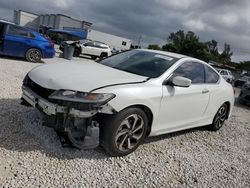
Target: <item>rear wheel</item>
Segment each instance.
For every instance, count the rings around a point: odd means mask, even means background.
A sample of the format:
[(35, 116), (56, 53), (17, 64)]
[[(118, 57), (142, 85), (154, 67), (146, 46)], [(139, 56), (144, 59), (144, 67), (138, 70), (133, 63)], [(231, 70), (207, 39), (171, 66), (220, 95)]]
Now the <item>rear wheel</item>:
[(224, 104), (219, 108), (219, 109), (216, 114), (213, 120), (213, 123), (210, 125), (210, 129), (214, 131), (216, 131), (220, 129), (223, 125), (226, 119), (227, 115), (229, 108), (228, 110), (228, 105)]
[(110, 118), (106, 119), (105, 123), (102, 127), (101, 132), (101, 141), (102, 145), (107, 152), (112, 156), (124, 156), (132, 152), (137, 149), (140, 144), (141, 144), (145, 137), (148, 125), (148, 120), (146, 115), (144, 111), (138, 108), (129, 108), (120, 112), (116, 115)]
[(107, 53), (101, 53), (100, 58), (102, 59), (106, 57), (107, 57)]
[(41, 51), (35, 48), (33, 48), (29, 49), (26, 53), (26, 57), (27, 61), (32, 62), (40, 62), (42, 57), (42, 55)]

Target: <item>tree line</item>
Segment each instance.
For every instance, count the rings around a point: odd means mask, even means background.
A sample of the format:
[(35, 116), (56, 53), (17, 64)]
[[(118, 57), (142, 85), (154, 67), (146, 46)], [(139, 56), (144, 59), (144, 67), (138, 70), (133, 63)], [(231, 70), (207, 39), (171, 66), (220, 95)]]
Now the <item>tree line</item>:
[(191, 31), (185, 32), (182, 30), (180, 30), (176, 32), (172, 32), (169, 36), (167, 40), (168, 42), (164, 45), (161, 48), (159, 45), (155, 44), (149, 44), (148, 49), (151, 49), (167, 51), (181, 54), (197, 58), (203, 60), (207, 62), (212, 61), (220, 63), (232, 65), (236, 66), (236, 68), (250, 70), (250, 61), (242, 62), (240, 64), (236, 64), (231, 61), (231, 56), (232, 58), (233, 53), (229, 44), (225, 43), (223, 51), (221, 52), (218, 51), (218, 42), (214, 40), (209, 41), (205, 42), (201, 42), (199, 38), (195, 33)]

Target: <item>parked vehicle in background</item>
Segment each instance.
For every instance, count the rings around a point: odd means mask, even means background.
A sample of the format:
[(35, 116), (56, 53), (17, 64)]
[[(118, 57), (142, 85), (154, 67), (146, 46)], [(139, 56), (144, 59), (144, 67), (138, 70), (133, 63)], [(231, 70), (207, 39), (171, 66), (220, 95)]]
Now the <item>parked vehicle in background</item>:
[(22, 57), (27, 59), (28, 61), (33, 62), (38, 62), (43, 58), (53, 58), (55, 54), (54, 44), (48, 39), (45, 38), (38, 33), (27, 28), (21, 27), (12, 23), (7, 22), (3, 21), (0, 21), (0, 55), (4, 55), (18, 57)]
[(246, 76), (250, 77), (250, 73), (248, 72), (243, 72), (245, 73), (241, 74), (241, 76)]
[(81, 40), (79, 41), (74, 42), (70, 41), (69, 42), (67, 41), (63, 42), (60, 46), (60, 50), (64, 51), (64, 46), (67, 45), (74, 45), (75, 47), (74, 56), (78, 57), (81, 54), (89, 56), (93, 59), (95, 60), (97, 58), (103, 58), (107, 57), (111, 55), (111, 50), (107, 44), (101, 42), (88, 40)]
[(118, 50), (125, 50), (125, 51), (130, 49), (131, 47), (131, 40), (126, 38), (117, 36), (102, 32), (91, 29), (88, 33), (87, 38), (87, 39), (95, 41), (99, 41), (104, 43), (111, 47), (109, 48), (114, 48)]
[(244, 84), (241, 89), (240, 96), (239, 94), (238, 100), (240, 104), (250, 104), (250, 80)]
[(250, 76), (243, 76), (241, 77), (234, 82), (234, 86), (237, 87), (242, 87), (246, 82), (250, 82)]
[(114, 55), (119, 53), (123, 51), (119, 50), (116, 50), (118, 49), (114, 48), (111, 50), (111, 54)]
[(217, 69), (217, 71), (218, 71), (220, 75), (222, 75), (223, 78), (230, 83), (232, 83), (234, 81), (234, 77), (231, 71), (224, 69)]
[(200, 126), (208, 125), (209, 129), (216, 131), (221, 128), (225, 120), (230, 116), (234, 103), (234, 94), (232, 86), (228, 83), (209, 65), (201, 60), (173, 53), (150, 50), (132, 50), (109, 57), (98, 62), (70, 63), (47, 64), (36, 68), (29, 72), (23, 82), (23, 101), (42, 111), (51, 119), (50, 124), (57, 131), (62, 132), (66, 135), (73, 145), (79, 148), (93, 148), (101, 144), (111, 156), (122, 156), (133, 152), (142, 142), (146, 136), (154, 136)]

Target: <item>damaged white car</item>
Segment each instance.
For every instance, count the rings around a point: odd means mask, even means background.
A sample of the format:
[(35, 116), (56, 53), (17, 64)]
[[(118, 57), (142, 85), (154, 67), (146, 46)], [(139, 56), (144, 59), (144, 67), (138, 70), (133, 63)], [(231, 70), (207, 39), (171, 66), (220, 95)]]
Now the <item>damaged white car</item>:
[(132, 50), (106, 58), (98, 62), (68, 63), (46, 64), (35, 68), (26, 75), (23, 84), (22, 103), (37, 108), (47, 116), (45, 125), (52, 127), (74, 146), (83, 149), (96, 147), (100, 144), (111, 156), (124, 156), (134, 151), (143, 141), (145, 137), (158, 135), (195, 127), (207, 125), (212, 130), (217, 130), (221, 128), (225, 120), (230, 116), (234, 103), (234, 93), (231, 85), (226, 82), (211, 66), (200, 60), (177, 54), (159, 51), (147, 50)]

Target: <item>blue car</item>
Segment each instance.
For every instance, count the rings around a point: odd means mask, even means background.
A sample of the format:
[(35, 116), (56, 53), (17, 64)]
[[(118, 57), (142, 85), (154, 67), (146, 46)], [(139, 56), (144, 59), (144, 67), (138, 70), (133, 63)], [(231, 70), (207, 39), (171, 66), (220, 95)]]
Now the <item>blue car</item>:
[(27, 28), (21, 27), (17, 25), (8, 22), (2, 21), (0, 21), (0, 55), (2, 55), (20, 57), (26, 58), (28, 61), (33, 62), (38, 62), (43, 58), (53, 58), (55, 54), (54, 44), (50, 40), (45, 38), (38, 33)]

